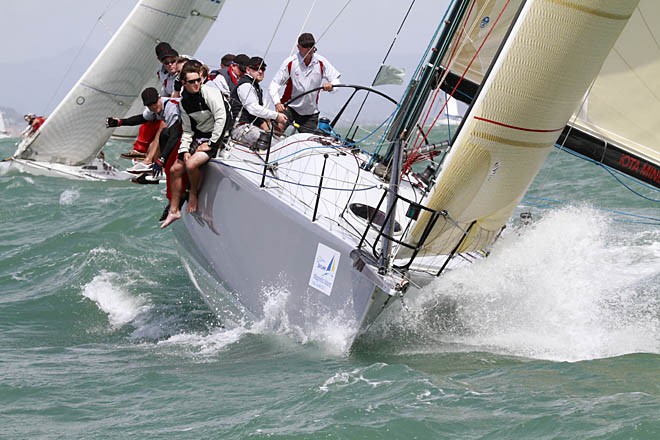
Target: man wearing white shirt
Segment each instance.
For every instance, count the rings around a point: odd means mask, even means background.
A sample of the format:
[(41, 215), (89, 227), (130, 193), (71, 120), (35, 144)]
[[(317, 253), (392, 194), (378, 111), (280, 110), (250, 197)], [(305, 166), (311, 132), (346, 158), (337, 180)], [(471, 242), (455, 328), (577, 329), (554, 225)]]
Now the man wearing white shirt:
[(265, 131), (269, 131), (271, 120), (282, 126), (286, 123), (287, 119), (284, 113), (269, 109), (264, 105), (263, 92), (259, 84), (263, 80), (266, 65), (261, 57), (251, 57), (246, 68), (246, 74), (240, 78), (235, 89), (231, 93), (230, 101), (232, 114), (237, 124), (231, 134), (232, 139), (247, 146), (254, 147), (261, 134)]
[[(324, 91), (331, 91), (334, 85), (339, 84), (340, 72), (323, 56), (316, 54), (315, 40), (311, 33), (303, 33), (298, 37), (297, 53), (285, 59), (269, 86), (269, 92), (278, 112), (284, 112), (288, 118), (298, 124), (301, 132), (317, 132), (319, 111), (318, 106), (318, 93), (311, 93), (290, 103), (286, 103), (291, 97), (295, 97), (305, 92), (322, 86)], [(281, 87), (285, 87), (284, 92), (280, 95)]]

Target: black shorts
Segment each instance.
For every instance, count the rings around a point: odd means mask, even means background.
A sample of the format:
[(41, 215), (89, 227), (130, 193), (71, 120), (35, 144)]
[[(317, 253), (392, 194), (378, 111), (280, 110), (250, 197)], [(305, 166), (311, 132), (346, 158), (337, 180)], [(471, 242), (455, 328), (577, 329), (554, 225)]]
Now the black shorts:
[[(216, 157), (218, 151), (218, 147), (216, 142), (216, 146), (211, 146), (210, 139), (206, 138), (200, 138), (198, 139), (193, 139), (190, 148), (189, 152), (191, 155), (195, 153), (197, 149), (201, 144), (206, 143), (209, 145), (210, 149), (206, 151), (199, 151), (208, 155), (209, 160)], [(178, 159), (182, 161), (184, 160), (184, 153), (178, 153)]]

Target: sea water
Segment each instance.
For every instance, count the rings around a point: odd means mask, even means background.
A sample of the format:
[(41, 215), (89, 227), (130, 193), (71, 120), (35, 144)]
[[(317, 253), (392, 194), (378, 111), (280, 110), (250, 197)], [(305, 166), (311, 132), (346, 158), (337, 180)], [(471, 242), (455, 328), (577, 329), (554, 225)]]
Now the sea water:
[[(512, 221), (488, 259), (438, 279), (415, 298), (406, 298), (353, 353), (346, 353), (342, 321), (331, 321), (311, 335), (290, 327), (281, 314), (286, 295), (274, 286), (265, 319), (253, 326), (228, 327), (206, 307), (180, 264), (170, 230), (158, 230), (158, 218), (166, 202), (160, 186), (113, 182), (83, 182), (11, 172), (0, 174), (1, 195), (0, 227), (0, 438), (223, 438), (375, 439), (556, 438), (660, 439), (660, 213), (657, 193), (567, 154), (554, 151), (518, 210), (532, 212), (532, 224)], [(125, 167), (129, 162), (115, 159), (125, 146), (110, 143), (106, 155)], [(13, 152), (13, 141), (0, 141), (3, 158)]]

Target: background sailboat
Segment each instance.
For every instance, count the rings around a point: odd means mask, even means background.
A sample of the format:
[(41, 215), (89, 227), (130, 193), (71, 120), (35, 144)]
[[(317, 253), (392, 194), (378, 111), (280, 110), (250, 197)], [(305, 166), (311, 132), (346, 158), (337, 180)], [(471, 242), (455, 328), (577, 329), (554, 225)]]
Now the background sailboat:
[(4, 119), (4, 116), (2, 112), (0, 112), (0, 139), (3, 138), (9, 138), (10, 136), (8, 131), (7, 131)]
[(154, 77), (159, 65), (154, 53), (154, 48), (159, 41), (167, 41), (181, 53), (194, 53), (215, 20), (225, 2), (194, 0), (181, 1), (169, 0), (141, 0), (81, 78), (48, 118), (46, 122), (35, 135), (24, 140), (12, 157), (12, 165), (25, 171), (63, 176), (73, 178), (102, 179), (129, 179), (130, 174), (121, 173), (102, 161), (92, 164), (113, 132), (105, 128), (105, 118), (112, 115), (119, 117), (126, 115), (129, 111), (140, 112), (142, 107), (136, 100), (143, 88), (154, 83)]

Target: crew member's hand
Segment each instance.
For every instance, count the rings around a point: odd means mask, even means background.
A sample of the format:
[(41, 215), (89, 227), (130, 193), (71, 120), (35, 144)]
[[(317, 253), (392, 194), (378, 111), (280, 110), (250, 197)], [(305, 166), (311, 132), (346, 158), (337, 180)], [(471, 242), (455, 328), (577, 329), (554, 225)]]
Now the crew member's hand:
[(151, 168), (152, 174), (154, 178), (159, 178), (162, 174), (163, 167), (163, 163), (160, 158), (156, 160), (151, 164)]
[(331, 83), (324, 83), (323, 86), (322, 85), (324, 91), (328, 91), (328, 92), (333, 90), (333, 84)]
[(282, 124), (286, 124), (286, 123), (288, 120), (287, 116), (283, 113), (278, 113), (276, 120), (277, 123)]
[(115, 118), (109, 117), (106, 120), (106, 127), (109, 128), (114, 128), (120, 126), (120, 120)]
[(183, 159), (184, 163), (188, 161), (190, 159), (191, 155), (189, 152), (185, 152), (183, 156)]
[(277, 112), (279, 113), (283, 113), (285, 110), (285, 105), (281, 103), (277, 103), (275, 106)]

